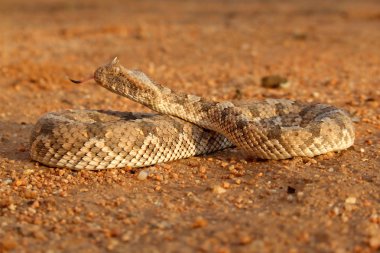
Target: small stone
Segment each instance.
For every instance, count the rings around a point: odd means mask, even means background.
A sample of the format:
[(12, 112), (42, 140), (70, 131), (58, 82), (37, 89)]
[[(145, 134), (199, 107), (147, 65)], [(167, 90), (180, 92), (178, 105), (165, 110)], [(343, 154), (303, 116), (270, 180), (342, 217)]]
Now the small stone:
[(242, 181), (241, 179), (236, 179), (234, 180), (235, 184), (240, 185)]
[(119, 243), (116, 239), (110, 239), (107, 245), (107, 249), (111, 251), (115, 249)]
[(296, 195), (298, 200), (302, 200), (305, 194), (303, 193), (305, 192), (300, 192), (302, 191), (296, 193)]
[(12, 179), (8, 178), (3, 180), (4, 184), (10, 184), (14, 181)]
[(290, 195), (290, 194), (286, 196), (287, 201), (292, 202), (296, 199), (295, 198), (294, 195)]
[(380, 249), (380, 234), (376, 234), (378, 235), (375, 235), (371, 237), (370, 236), (369, 243), (370, 247), (375, 250), (376, 250)]
[[(159, 182), (163, 181), (164, 178), (162, 174), (158, 174), (153, 178), (157, 181), (161, 181)], [(148, 171), (147, 173), (149, 174)]]
[(375, 213), (371, 215), (369, 220), (373, 223), (380, 223), (380, 216), (377, 214)]
[(24, 180), (20, 179), (17, 179), (14, 183), (15, 186), (17, 187), (21, 186), (26, 184), (25, 183)]
[(132, 233), (131, 231), (127, 231), (129, 232), (125, 232), (121, 237), (121, 239), (123, 242), (127, 242), (131, 240)]
[(43, 232), (42, 230), (35, 230), (37, 231), (33, 231), (33, 234), (34, 238), (38, 239), (39, 240), (47, 240), (47, 238)]
[(240, 236), (239, 241), (240, 244), (242, 245), (246, 245), (252, 242), (252, 237), (249, 235), (245, 234), (245, 235)]
[(207, 170), (205, 166), (204, 168), (203, 166), (199, 168), (199, 173), (204, 174), (208, 171)]
[(23, 172), (24, 175), (30, 175), (34, 173), (34, 170), (32, 169), (25, 169)]
[(32, 203), (31, 207), (35, 209), (40, 207), (40, 205), (39, 201), (36, 200)]
[(226, 182), (223, 182), (222, 187), (226, 189), (229, 189), (230, 187), (230, 183)]
[(217, 194), (221, 194), (227, 192), (225, 191), (227, 190), (222, 187), (218, 185), (211, 187), (212, 192)]
[(277, 75), (269, 75), (271, 76), (266, 76), (261, 79), (261, 85), (266, 88), (287, 88), (290, 86), (290, 82), (287, 79), (287, 78)]
[(345, 203), (348, 204), (353, 204), (351, 205), (356, 204), (356, 200), (357, 201), (355, 197), (348, 197), (347, 199), (346, 197)]
[(26, 190), (24, 193), (24, 197), (27, 199), (33, 199), (37, 198), (37, 193), (36, 191)]
[(193, 228), (200, 228), (204, 227), (208, 225), (208, 221), (202, 217), (196, 217), (192, 225)]
[(224, 169), (226, 167), (230, 164), (226, 162), (222, 162), (221, 165)]
[(11, 203), (8, 207), (9, 210), (14, 211), (18, 208), (17, 207), (16, 205), (12, 203), (12, 205)]
[(149, 174), (149, 172), (145, 170), (143, 170), (139, 172), (137, 179), (142, 181), (147, 179), (147, 178)]

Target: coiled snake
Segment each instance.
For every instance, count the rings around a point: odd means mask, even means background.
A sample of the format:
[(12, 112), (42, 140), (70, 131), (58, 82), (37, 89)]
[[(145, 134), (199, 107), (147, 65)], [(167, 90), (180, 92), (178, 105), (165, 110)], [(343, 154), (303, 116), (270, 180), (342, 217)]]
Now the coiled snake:
[(127, 69), (120, 65), (116, 57), (112, 62), (98, 68), (93, 77), (97, 84), (113, 92), (149, 107), (161, 114), (155, 114), (86, 110), (70, 110), (59, 112), (48, 113), (40, 118), (33, 129), (31, 137), (30, 154), (32, 159), (49, 166), (94, 170), (125, 167), (125, 166), (140, 167), (216, 151), (235, 145), (249, 154), (262, 159), (285, 159), (297, 156), (311, 157), (333, 151), (343, 150), (353, 145), (355, 136), (353, 124), (346, 112), (330, 105), (320, 104), (310, 104), (282, 99), (267, 99), (263, 101), (247, 102), (211, 102), (197, 96), (176, 93), (166, 87), (156, 84), (142, 72)]

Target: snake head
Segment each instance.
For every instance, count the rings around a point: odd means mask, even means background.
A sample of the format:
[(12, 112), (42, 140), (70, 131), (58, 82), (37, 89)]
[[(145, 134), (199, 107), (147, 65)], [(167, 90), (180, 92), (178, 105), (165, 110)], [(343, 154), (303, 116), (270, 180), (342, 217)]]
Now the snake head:
[(121, 68), (119, 61), (117, 57), (115, 57), (111, 62), (102, 66), (97, 69), (96, 70), (94, 74), (94, 78), (97, 83), (104, 87), (109, 86), (112, 82), (112, 78), (118, 76), (121, 69), (120, 66)]
[(126, 97), (143, 104), (150, 103), (149, 99), (150, 100), (154, 99), (160, 96), (161, 92), (157, 85), (147, 76), (142, 72), (134, 70), (130, 70), (125, 68), (121, 65), (116, 57), (109, 63), (100, 67), (95, 71), (94, 76), (95, 81), (101, 86), (113, 92)]

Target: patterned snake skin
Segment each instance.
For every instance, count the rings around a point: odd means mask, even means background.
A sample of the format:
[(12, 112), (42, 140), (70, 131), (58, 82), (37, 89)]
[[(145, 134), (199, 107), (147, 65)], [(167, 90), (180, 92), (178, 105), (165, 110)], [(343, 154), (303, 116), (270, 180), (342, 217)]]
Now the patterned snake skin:
[(49, 166), (94, 170), (125, 167), (125, 166), (140, 167), (211, 152), (236, 145), (247, 153), (262, 159), (285, 159), (297, 156), (311, 157), (333, 151), (343, 150), (353, 145), (355, 136), (352, 121), (344, 111), (332, 106), (323, 104), (309, 104), (283, 99), (267, 99), (263, 101), (247, 102), (211, 102), (195, 95), (178, 94), (166, 87), (154, 83), (144, 73), (124, 68), (116, 58), (112, 62), (97, 69), (93, 78), (100, 86), (144, 105), (162, 114), (149, 114), (122, 112), (83, 110), (72, 110), (47, 114), (40, 118), (32, 132), (30, 154), (32, 159)]

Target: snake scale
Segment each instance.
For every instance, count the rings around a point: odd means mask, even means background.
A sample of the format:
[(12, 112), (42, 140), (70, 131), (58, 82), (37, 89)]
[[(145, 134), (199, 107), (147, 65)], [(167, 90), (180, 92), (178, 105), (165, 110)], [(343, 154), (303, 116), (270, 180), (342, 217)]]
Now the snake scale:
[(157, 114), (85, 110), (70, 110), (48, 113), (41, 117), (32, 130), (30, 148), (30, 154), (32, 159), (48, 166), (93, 170), (126, 167), (141, 167), (220, 150), (228, 147), (235, 146), (260, 159), (284, 159), (300, 156), (312, 157), (329, 152), (342, 150), (352, 146), (355, 138), (353, 123), (346, 112), (330, 105), (315, 103), (306, 103), (283, 99), (269, 99), (251, 102), (211, 102), (197, 96), (177, 93), (168, 88), (155, 83), (142, 72), (124, 68), (116, 58), (111, 62), (98, 68), (91, 79), (95, 80), (97, 84), (115, 93), (142, 104), (159, 113)]

